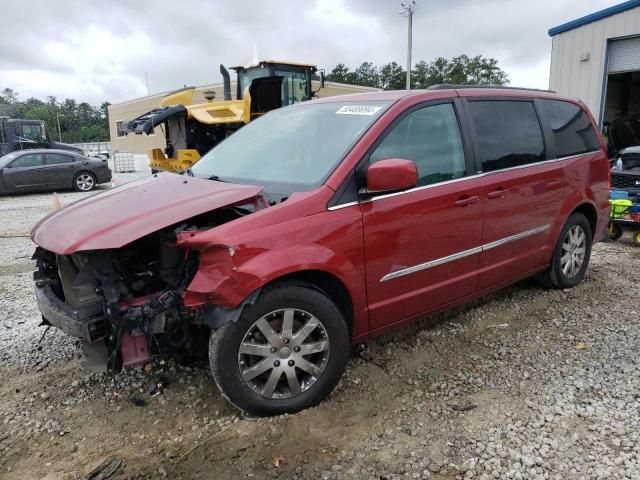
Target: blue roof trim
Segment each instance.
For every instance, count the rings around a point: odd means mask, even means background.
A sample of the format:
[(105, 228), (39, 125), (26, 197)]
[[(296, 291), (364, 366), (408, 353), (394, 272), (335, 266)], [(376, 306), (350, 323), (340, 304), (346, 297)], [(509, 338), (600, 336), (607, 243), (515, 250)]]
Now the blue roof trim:
[(548, 30), (549, 36), (553, 36), (605, 18), (640, 6), (640, 0), (630, 0), (613, 6), (566, 23), (555, 27)]

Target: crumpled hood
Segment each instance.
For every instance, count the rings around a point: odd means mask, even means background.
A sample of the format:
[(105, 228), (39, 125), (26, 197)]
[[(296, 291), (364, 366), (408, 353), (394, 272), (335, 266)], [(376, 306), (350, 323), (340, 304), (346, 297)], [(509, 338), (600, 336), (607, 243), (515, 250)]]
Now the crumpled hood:
[(163, 228), (200, 214), (220, 208), (244, 202), (261, 194), (262, 187), (225, 183), (168, 173), (163, 173), (142, 180), (133, 182), (77, 202), (50, 214), (35, 225), (31, 233), (33, 242), (45, 249), (61, 255), (67, 255), (78, 251), (117, 248)]

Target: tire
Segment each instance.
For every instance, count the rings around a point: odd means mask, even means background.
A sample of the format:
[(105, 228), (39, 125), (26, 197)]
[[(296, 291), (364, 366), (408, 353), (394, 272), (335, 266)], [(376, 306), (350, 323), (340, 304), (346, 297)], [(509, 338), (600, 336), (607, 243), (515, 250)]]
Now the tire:
[(96, 186), (97, 182), (96, 177), (93, 173), (84, 171), (76, 174), (73, 179), (73, 187), (76, 191), (87, 192), (93, 190)]
[(632, 238), (634, 246), (638, 247), (639, 245), (640, 247), (640, 231), (635, 231)]
[[(554, 250), (548, 270), (538, 275), (537, 278), (540, 283), (547, 288), (561, 289), (572, 288), (578, 284), (583, 278), (588, 266), (592, 244), (592, 234), (590, 225), (586, 217), (581, 213), (576, 212), (570, 215), (561, 232)], [(580, 251), (583, 248), (580, 266), (573, 264), (571, 259), (575, 252), (575, 257), (580, 257)], [(573, 239), (582, 238), (576, 236), (578, 231), (584, 235), (583, 242), (580, 243), (581, 247), (577, 246), (578, 241)], [(563, 257), (568, 253), (570, 255), (568, 261), (572, 264), (566, 273), (565, 271), (567, 257)]]
[(609, 239), (614, 241), (619, 239), (623, 234), (623, 229), (621, 225), (617, 223), (611, 222), (609, 222), (608, 229), (608, 231)]
[[(231, 321), (211, 333), (209, 345), (209, 357), (212, 374), (216, 384), (226, 399), (237, 408), (253, 415), (262, 416), (296, 412), (315, 405), (325, 399), (336, 386), (346, 367), (349, 354), (349, 329), (342, 313), (326, 294), (310, 285), (291, 283), (263, 291), (253, 305), (247, 305), (236, 322)], [(290, 335), (282, 334), (285, 321), (291, 325)], [(299, 353), (301, 346), (304, 351), (313, 352), (307, 354)], [(271, 342), (263, 335), (266, 330)], [(258, 371), (264, 372), (255, 376)], [(241, 344), (245, 345), (241, 352)]]

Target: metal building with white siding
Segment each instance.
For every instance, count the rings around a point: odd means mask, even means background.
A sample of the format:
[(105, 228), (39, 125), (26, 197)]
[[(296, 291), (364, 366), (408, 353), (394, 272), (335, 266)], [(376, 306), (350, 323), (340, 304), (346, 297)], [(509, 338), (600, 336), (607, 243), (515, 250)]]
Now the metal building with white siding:
[(552, 47), (550, 81), (550, 89), (559, 93), (579, 98), (585, 102), (601, 125), (619, 118), (640, 112), (640, 0), (631, 0), (550, 29), (548, 33), (552, 38)]

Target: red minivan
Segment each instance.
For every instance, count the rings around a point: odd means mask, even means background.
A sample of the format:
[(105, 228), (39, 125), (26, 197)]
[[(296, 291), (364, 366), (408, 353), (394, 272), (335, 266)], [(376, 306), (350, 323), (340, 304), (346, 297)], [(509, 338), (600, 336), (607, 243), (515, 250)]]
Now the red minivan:
[(86, 366), (95, 370), (117, 369), (147, 362), (153, 356), (175, 352), (209, 356), (213, 378), (225, 397), (235, 406), (250, 413), (264, 415), (298, 411), (322, 401), (338, 383), (348, 361), (349, 343), (454, 306), (535, 274), (549, 288), (571, 288), (584, 277), (593, 241), (603, 238), (608, 216), (609, 167), (602, 138), (584, 103), (548, 92), (516, 89), (442, 86), (422, 91), (385, 92), (326, 98), (272, 111), (233, 134), (182, 175), (162, 173), (77, 202), (46, 217), (33, 228), (36, 296), (45, 322), (83, 340)]

